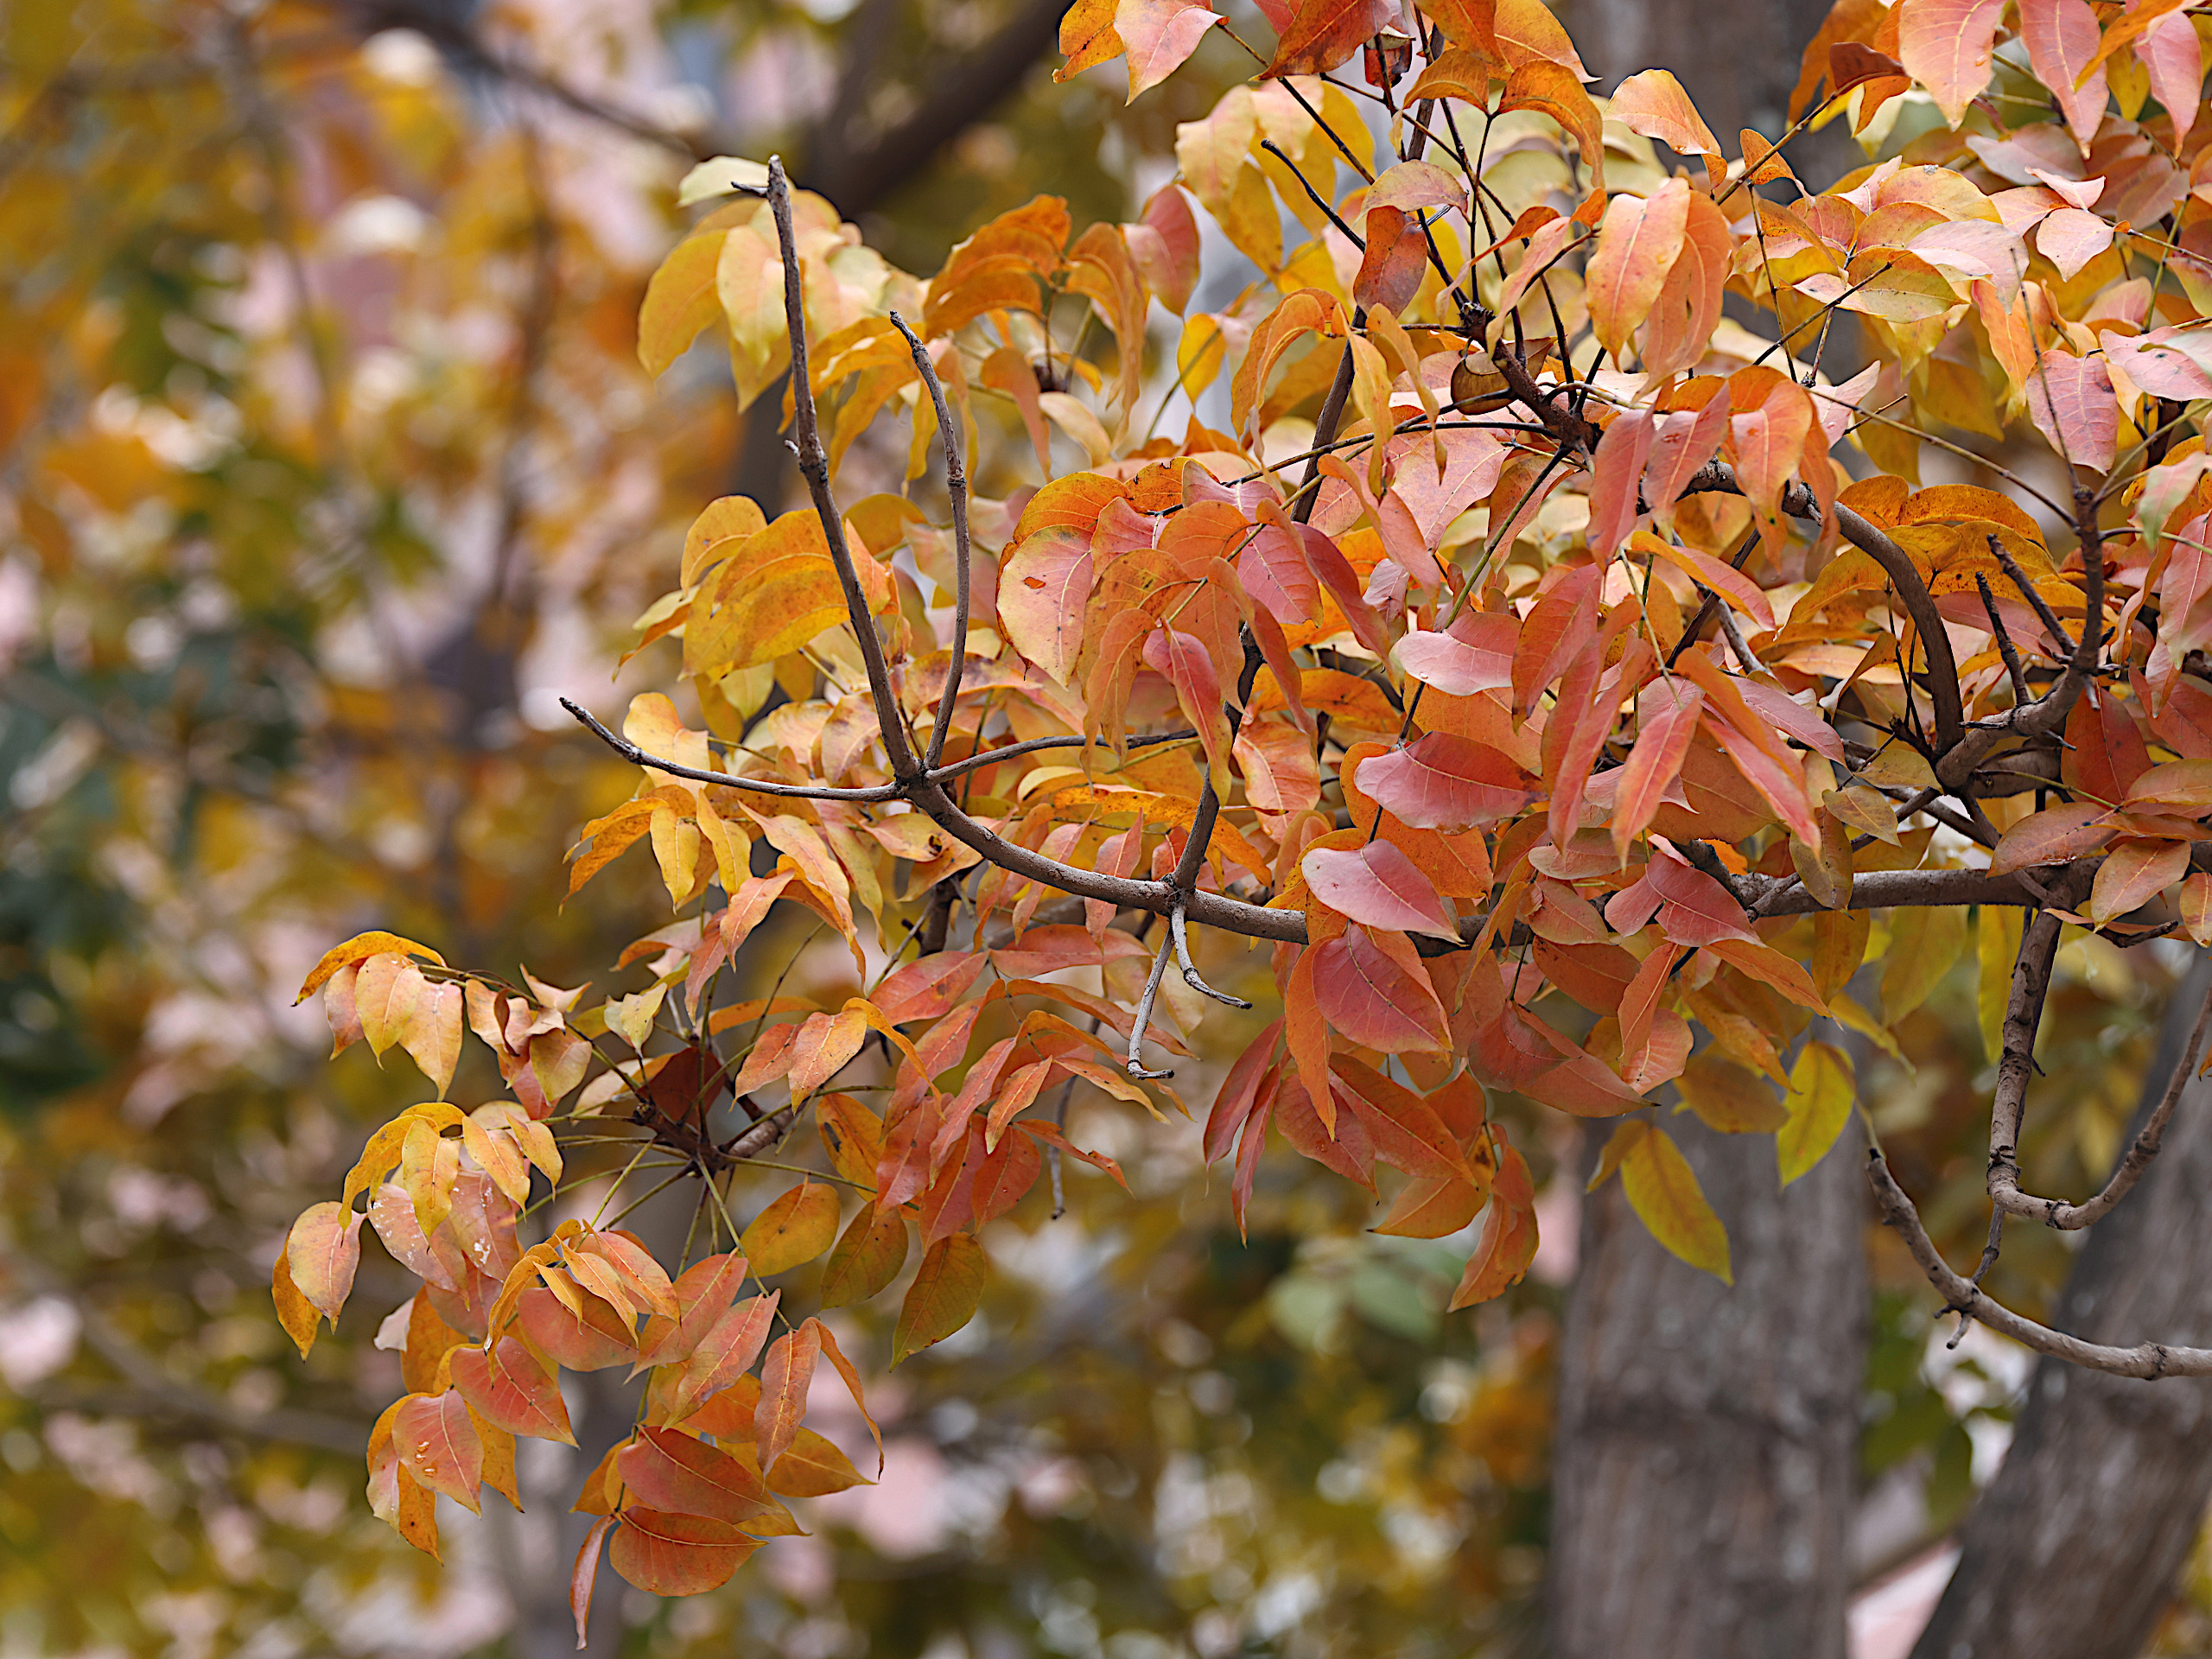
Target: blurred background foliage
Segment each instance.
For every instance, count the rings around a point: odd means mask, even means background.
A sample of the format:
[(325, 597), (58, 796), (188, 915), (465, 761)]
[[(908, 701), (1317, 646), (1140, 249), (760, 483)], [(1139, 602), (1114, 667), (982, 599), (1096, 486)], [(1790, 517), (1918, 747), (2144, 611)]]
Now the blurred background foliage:
[[(564, 907), (563, 850), (635, 778), (560, 715), (560, 694), (610, 709), (652, 681), (650, 658), (609, 679), (644, 603), (671, 585), (689, 518), (727, 489), (784, 490), (772, 419), (741, 422), (710, 346), (648, 384), (633, 349), (643, 282), (678, 229), (672, 184), (695, 156), (782, 150), (899, 266), (925, 276), (969, 228), (1044, 189), (1069, 198), (1077, 222), (1124, 218), (1172, 172), (1174, 130), (1248, 68), (1224, 41), (1128, 110), (1112, 72), (1051, 85), (1055, 3), (677, 0), (80, 0), (0, 10), (0, 1653), (551, 1653), (567, 1650), (566, 1573), (579, 1531), (549, 1495), (578, 1482), (562, 1447), (522, 1474), (532, 1511), (454, 1523), (442, 1574), (367, 1515), (358, 1452), (398, 1370), (372, 1342), (385, 1305), (375, 1250), (341, 1332), (296, 1363), (267, 1306), (268, 1270), (286, 1226), (412, 1087), (359, 1052), (330, 1065), (320, 1010), (288, 1006), (302, 971), (330, 941), (374, 925), (435, 942), (453, 960), (571, 985), (661, 918), (646, 864), (615, 869)], [(723, 1592), (678, 1606), (603, 1587), (595, 1651), (910, 1656), (1433, 1655), (1534, 1650), (1545, 1535), (1553, 1346), (1575, 1240), (1576, 1139), (1504, 1104), (1545, 1187), (1546, 1250), (1534, 1280), (1465, 1319), (1439, 1314), (1465, 1249), (1376, 1238), (1352, 1190), (1300, 1160), (1266, 1164), (1245, 1240), (1199, 1171), (1194, 1127), (1156, 1135), (1102, 1113), (1085, 1134), (1129, 1166), (1134, 1198), (1071, 1170), (1065, 1219), (1033, 1198), (990, 1242), (1006, 1269), (977, 1323), (877, 1385), (893, 1446), (884, 1484), (810, 1507), (811, 1537), (772, 1549)], [(1870, 1573), (1947, 1526), (1999, 1452), (2023, 1367), (1990, 1341), (1947, 1351), (1915, 1270), (1872, 1236), (1878, 1294), (1864, 1447)], [(2068, 954), (2044, 1061), (2051, 1076), (2024, 1163), (2037, 1190), (2080, 1191), (2110, 1162), (2177, 963), (2089, 942)], [(1955, 1260), (1978, 1243), (1986, 1063), (1972, 949), (1867, 1076), (1876, 1124)], [(2037, 1313), (2065, 1273), (2066, 1243), (2020, 1229), (1999, 1268), (1999, 1298)], [(762, 989), (802, 944), (797, 927), (765, 927), (747, 950)], [(1203, 1033), (1214, 1065), (1251, 1034), (1223, 1019)], [(856, 1313), (855, 1350), (882, 1363), (888, 1336)], [(627, 1421), (613, 1383), (583, 1413)]]

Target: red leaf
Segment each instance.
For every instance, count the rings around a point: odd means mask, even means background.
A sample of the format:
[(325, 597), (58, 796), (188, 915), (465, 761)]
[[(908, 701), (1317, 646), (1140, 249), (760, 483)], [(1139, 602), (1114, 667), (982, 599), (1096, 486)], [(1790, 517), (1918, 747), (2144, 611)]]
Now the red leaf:
[(1615, 798), (1612, 830), (1617, 855), (1625, 860), (1630, 844), (1651, 824), (1667, 791), (1676, 781), (1695, 731), (1703, 699), (1700, 689), (1683, 680), (1663, 679), (1654, 683), (1648, 695), (1658, 709), (1645, 722), (1623, 768)]
[(734, 1252), (708, 1257), (686, 1270), (673, 1285), (673, 1294), (680, 1313), (675, 1320), (658, 1315), (649, 1320), (639, 1340), (639, 1367), (670, 1363), (687, 1358), (734, 1299), (748, 1272), (748, 1262), (743, 1254)]
[(632, 1507), (620, 1512), (622, 1525), (610, 1545), (607, 1559), (622, 1578), (638, 1588), (664, 1596), (695, 1595), (721, 1586), (760, 1544), (728, 1522)]
[(1353, 285), (1354, 302), (1363, 308), (1402, 311), (1418, 292), (1427, 270), (1427, 240), (1419, 219), (1401, 207), (1387, 205), (1370, 208), (1366, 215), (1364, 253)]
[(2027, 378), (2025, 391), (2029, 411), (2037, 428), (2068, 462), (2099, 472), (2109, 471), (2115, 459), (2119, 429), (2119, 403), (2103, 357), (2082, 358), (2055, 351), (2044, 351)]
[(647, 1427), (639, 1428), (637, 1439), (620, 1451), (615, 1460), (616, 1473), (637, 1500), (653, 1510), (742, 1523), (776, 1503), (760, 1475), (728, 1451), (717, 1449), (680, 1430)]
[(485, 1421), (510, 1433), (575, 1445), (567, 1408), (557, 1385), (521, 1342), (508, 1336), (501, 1338), (490, 1354), (474, 1346), (458, 1347), (452, 1352), (450, 1373), (454, 1387)]
[(1597, 626), (1599, 595), (1598, 571), (1592, 567), (1579, 566), (1568, 569), (1539, 599), (1522, 625), (1515, 652), (1512, 680), (1516, 717), (1525, 718), (1550, 684), (1581, 650)]
[(1354, 924), (1339, 938), (1312, 949), (1315, 1003), (1328, 1025), (1357, 1044), (1384, 1052), (1439, 1052), (1450, 1046), (1442, 1007), (1408, 942), (1392, 935), (1406, 953), (1402, 960), (1376, 936)]
[(1315, 849), (1307, 852), (1300, 864), (1311, 891), (1321, 902), (1356, 921), (1381, 930), (1421, 932), (1456, 941), (1459, 934), (1446, 918), (1433, 885), (1397, 847), (1386, 841), (1372, 841), (1359, 849)]
[(1591, 514), (1587, 534), (1591, 552), (1601, 558), (1608, 558), (1619, 550), (1639, 516), (1638, 488), (1651, 451), (1655, 434), (1654, 417), (1648, 410), (1629, 410), (1616, 417), (1602, 435), (1594, 458), (1589, 496)]
[(423, 1486), (450, 1497), (473, 1512), (480, 1512), (478, 1492), (483, 1477), (484, 1447), (461, 1394), (451, 1389), (440, 1395), (413, 1395), (400, 1403), (392, 1419), (392, 1440), (403, 1469)]
[(1129, 102), (1167, 77), (1193, 54), (1207, 29), (1223, 19), (1198, 0), (1129, 0), (1115, 10), (1114, 27), (1126, 46)]
[(1213, 1103), (1202, 1137), (1203, 1157), (1209, 1165), (1226, 1154), (1236, 1141), (1240, 1128), (1258, 1104), (1284, 1024), (1277, 1020), (1246, 1047), (1231, 1067)]
[(1474, 1175), (1457, 1140), (1431, 1107), (1420, 1096), (1357, 1060), (1341, 1057), (1335, 1064), (1338, 1099), (1360, 1117), (1373, 1143), (1377, 1159), (1417, 1178), (1471, 1180)]
[(707, 1333), (685, 1364), (683, 1382), (678, 1385), (671, 1419), (677, 1421), (703, 1400), (728, 1387), (749, 1369), (766, 1342), (772, 1320), (782, 1293), (779, 1290), (754, 1297), (726, 1310)]
[(1306, 556), (1303, 538), (1280, 524), (1262, 524), (1236, 559), (1236, 571), (1249, 595), (1284, 626), (1317, 621), (1319, 617), (1319, 586)]
[(948, 1013), (978, 978), (988, 963), (980, 952), (938, 952), (901, 967), (880, 984), (872, 1000), (887, 1021), (895, 1025), (918, 1020), (936, 1020)]
[(1402, 749), (1369, 758), (1356, 769), (1355, 785), (1408, 826), (1457, 833), (1480, 823), (1497, 821), (1518, 812), (1529, 798), (1522, 772), (1497, 751), (1475, 741), (1445, 733), (1431, 733)]
[(1512, 683), (1512, 663), (1520, 627), (1518, 619), (1503, 613), (1469, 613), (1446, 632), (1409, 631), (1394, 648), (1393, 658), (1406, 675), (1449, 696), (1462, 696), (1484, 691), (1510, 689)]
[(577, 1649), (582, 1651), (588, 1645), (588, 1622), (603, 1541), (607, 1532), (619, 1522), (620, 1516), (610, 1514), (601, 1516), (592, 1527), (579, 1552), (571, 1576), (570, 1603), (578, 1637)]
[(2063, 862), (2094, 852), (2113, 837), (2115, 827), (2106, 822), (2107, 809), (2095, 801), (2059, 804), (2031, 815), (2004, 832), (1992, 855), (1992, 873), (2001, 874), (2035, 866)]
[(1280, 38), (1275, 55), (1263, 72), (1263, 77), (1325, 74), (1349, 60), (1364, 42), (1398, 17), (1397, 8), (1387, 0), (1300, 0)]
[(579, 1371), (596, 1370), (635, 1358), (634, 1327), (608, 1303), (579, 1288), (582, 1316), (571, 1312), (552, 1292), (538, 1285), (523, 1291), (518, 1305), (519, 1320), (528, 1338), (564, 1368)]

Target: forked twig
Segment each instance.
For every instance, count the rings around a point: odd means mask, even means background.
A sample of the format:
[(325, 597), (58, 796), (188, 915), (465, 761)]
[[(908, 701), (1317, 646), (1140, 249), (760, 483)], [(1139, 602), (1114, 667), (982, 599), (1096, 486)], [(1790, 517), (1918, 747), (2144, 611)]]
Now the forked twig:
[(1131, 1077), (1141, 1080), (1163, 1080), (1173, 1077), (1173, 1069), (1157, 1071), (1147, 1069), (1141, 1063), (1141, 1046), (1173, 944), (1172, 936), (1162, 938), (1146, 986), (1135, 1011), (1125, 1067)]
[(1188, 947), (1184, 908), (1179, 905), (1170, 911), (1170, 935), (1183, 978), (1195, 990), (1213, 1000), (1230, 1007), (1249, 1010), (1254, 1005), (1249, 1001), (1212, 988), (1199, 975), (1192, 960)]

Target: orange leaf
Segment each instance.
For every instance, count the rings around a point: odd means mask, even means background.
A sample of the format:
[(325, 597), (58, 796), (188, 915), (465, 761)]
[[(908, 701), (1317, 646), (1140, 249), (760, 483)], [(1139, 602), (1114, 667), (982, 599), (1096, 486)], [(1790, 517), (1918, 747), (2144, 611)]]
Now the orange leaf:
[(915, 1351), (950, 1337), (966, 1325), (977, 1310), (988, 1272), (988, 1260), (981, 1244), (967, 1234), (957, 1233), (942, 1239), (927, 1251), (903, 1304), (893, 1338), (893, 1366)]
[(485, 1448), (461, 1393), (451, 1389), (439, 1395), (414, 1394), (401, 1402), (392, 1420), (392, 1440), (404, 1471), (425, 1488), (448, 1496), (474, 1513), (480, 1510), (478, 1494), (484, 1473)]
[(615, 1471), (638, 1501), (655, 1510), (741, 1523), (775, 1504), (760, 1474), (727, 1451), (709, 1446), (693, 1436), (676, 1429), (645, 1427), (616, 1455)]
[(2088, 908), (2090, 919), (2101, 925), (2131, 912), (2177, 882), (2187, 872), (2190, 851), (2189, 843), (2128, 840), (2118, 843), (2097, 870)]
[(472, 1345), (454, 1350), (450, 1372), (454, 1387), (486, 1422), (511, 1433), (574, 1445), (568, 1411), (557, 1385), (521, 1342), (504, 1336), (490, 1353)]
[(829, 1249), (836, 1238), (840, 1206), (835, 1190), (825, 1184), (806, 1181), (789, 1190), (766, 1207), (747, 1227), (740, 1243), (755, 1274), (764, 1280), (813, 1260)]
[(351, 1290), (359, 1260), (359, 1230), (365, 1217), (332, 1200), (313, 1205), (297, 1218), (289, 1236), (284, 1251), (291, 1283), (312, 1306), (334, 1324)]
[(1263, 77), (1325, 74), (1349, 60), (1363, 44), (1398, 17), (1398, 9), (1388, 0), (1300, 0), (1282, 29), (1276, 53), (1262, 73)]
[(695, 1595), (720, 1587), (760, 1544), (730, 1522), (633, 1506), (620, 1512), (621, 1526), (609, 1547), (608, 1560), (623, 1579), (639, 1588), (660, 1596)]

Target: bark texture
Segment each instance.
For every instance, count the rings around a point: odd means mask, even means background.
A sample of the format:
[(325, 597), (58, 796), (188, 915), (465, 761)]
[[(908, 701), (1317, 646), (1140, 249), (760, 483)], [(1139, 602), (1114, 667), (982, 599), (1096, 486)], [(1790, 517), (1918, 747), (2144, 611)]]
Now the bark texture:
[[(1961, 1562), (1915, 1652), (1915, 1659), (2134, 1659), (2152, 1631), (2212, 1495), (2212, 1378), (2148, 1382), (2108, 1376), (2045, 1359), (2034, 1372), (2009, 1454), (1961, 1529)], [(2212, 1082), (2191, 1081), (2179, 1102), (2158, 1160), (2123, 1204), (2090, 1231), (2052, 1319), (2056, 1327), (2101, 1342), (2212, 1343)], [(2172, 999), (2129, 1140), (2149, 1113), (2182, 1053), (2212, 965), (2202, 957)]]
[(1734, 1287), (1681, 1263), (1651, 1239), (1614, 1180), (1586, 1203), (1562, 1354), (1548, 1599), (1555, 1659), (1841, 1659), (1866, 1309), (1861, 1233), (1864, 1193), (1851, 1133), (1783, 1198), (1771, 1136), (1717, 1135), (1684, 1116), (1668, 1122), (1731, 1236)]

